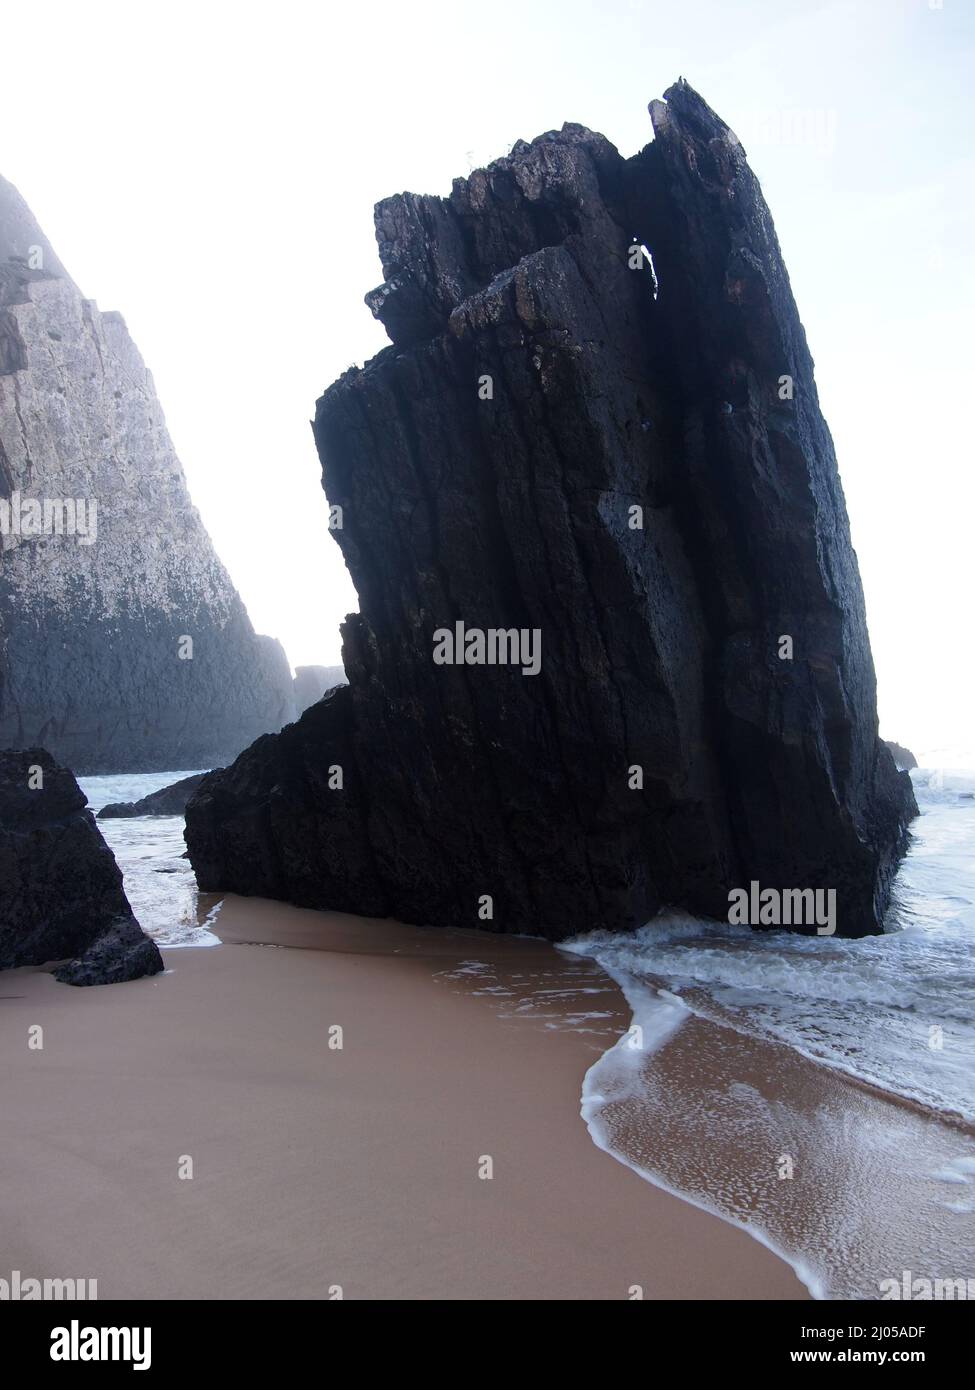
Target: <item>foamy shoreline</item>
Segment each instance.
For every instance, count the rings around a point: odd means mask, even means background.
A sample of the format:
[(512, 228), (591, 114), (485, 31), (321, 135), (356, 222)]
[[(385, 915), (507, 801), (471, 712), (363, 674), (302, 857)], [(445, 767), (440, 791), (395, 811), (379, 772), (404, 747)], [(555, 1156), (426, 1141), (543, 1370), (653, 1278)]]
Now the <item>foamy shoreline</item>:
[(907, 1269), (926, 1279), (970, 1278), (975, 1235), (975, 1132), (970, 1124), (872, 1086), (769, 1038), (753, 1036), (714, 1017), (713, 1005), (704, 1010), (650, 983), (619, 975), (617, 979), (644, 1039), (644, 1051), (628, 1048), (626, 1035), (590, 1068), (584, 1084), (583, 1113), (595, 1143), (652, 1184), (734, 1224), (788, 1262), (814, 1298), (875, 1298)]

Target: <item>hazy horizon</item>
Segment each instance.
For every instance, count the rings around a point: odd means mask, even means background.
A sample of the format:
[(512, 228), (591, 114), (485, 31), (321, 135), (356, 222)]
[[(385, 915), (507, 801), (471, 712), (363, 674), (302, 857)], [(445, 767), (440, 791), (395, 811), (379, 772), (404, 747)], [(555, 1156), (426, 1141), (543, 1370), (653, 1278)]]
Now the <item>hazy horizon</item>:
[(962, 458), (973, 216), (970, 83), (974, 20), (955, 0), (845, 0), (835, 3), (580, 3), (516, 6), (505, 0), (489, 8), (431, 4), (420, 44), (414, 17), (387, 3), (336, 16), (301, 5), (86, 4), (46, 6), (60, 43), (44, 52), (44, 105), (34, 96), (43, 29), (23, 11), (4, 13), (11, 51), (32, 56), (6, 74), (10, 104), (22, 114), (19, 138), (3, 150), (0, 171), (19, 188), (82, 293), (123, 314), (153, 376), (195, 502), (257, 629), (280, 638), (293, 665), (340, 662), (339, 621), (356, 607), (355, 593), (331, 536), (309, 420), (320, 392), (353, 362), (362, 363), (388, 342), (362, 299), (382, 279), (372, 227), (372, 204), (395, 191), (449, 194), (452, 179), (507, 152), (513, 142), (573, 120), (599, 130), (628, 155), (652, 138), (646, 105), (682, 74), (740, 136), (769, 203), (815, 361), (821, 404), (833, 433), (866, 595), (883, 735), (916, 748), (971, 742), (969, 711), (975, 666), (968, 637), (970, 475)]

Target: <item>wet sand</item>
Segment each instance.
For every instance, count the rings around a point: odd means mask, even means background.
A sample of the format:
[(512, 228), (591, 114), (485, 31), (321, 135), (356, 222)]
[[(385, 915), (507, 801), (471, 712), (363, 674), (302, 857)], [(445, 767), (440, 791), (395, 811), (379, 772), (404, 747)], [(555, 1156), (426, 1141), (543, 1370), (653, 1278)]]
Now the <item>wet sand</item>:
[[(578, 1113), (584, 1073), (627, 1027), (631, 1016), (620, 993), (593, 963), (566, 957), (545, 943), (466, 932), (433, 931), (228, 897), (216, 922), (220, 948), (164, 950), (166, 975), (98, 990), (63, 987), (42, 971), (11, 971), (0, 979), (1, 1114), (0, 1276), (97, 1278), (99, 1298), (599, 1299), (670, 1298), (807, 1298), (791, 1268), (740, 1230), (653, 1186), (596, 1147)], [(33, 1024), (44, 1027), (42, 1051), (27, 1047)]]
[(970, 1125), (933, 1113), (820, 1064), (771, 1039), (752, 1038), (712, 1018), (690, 1017), (660, 1050), (637, 1059), (639, 1085), (609, 1060), (600, 1060), (590, 1081), (602, 1099), (596, 1120), (600, 1136), (616, 1154), (663, 1185), (738, 1223), (750, 1226), (776, 1250), (789, 1251), (818, 1297), (879, 1300), (884, 1280), (901, 1283), (904, 1270), (930, 1280), (971, 1276), (975, 1234), (975, 1213), (968, 1174), (975, 1172), (975, 1138)]

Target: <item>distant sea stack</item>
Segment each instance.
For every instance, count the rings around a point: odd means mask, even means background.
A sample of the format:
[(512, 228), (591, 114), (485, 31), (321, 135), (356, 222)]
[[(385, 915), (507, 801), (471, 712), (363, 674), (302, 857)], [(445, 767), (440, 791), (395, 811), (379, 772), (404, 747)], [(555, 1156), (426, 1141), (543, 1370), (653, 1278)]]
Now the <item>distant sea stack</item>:
[(343, 666), (325, 666), (313, 665), (295, 667), (294, 688), (296, 714), (300, 714), (312, 704), (323, 698), (325, 693), (340, 684), (346, 684), (346, 676)]
[(63, 982), (80, 985), (123, 982), (162, 971), (163, 963), (155, 943), (144, 933), (134, 917), (123, 890), (122, 875), (71, 773), (56, 764), (45, 750), (34, 748), (16, 752), (0, 751), (0, 881), (4, 886), (0, 905), (0, 969), (62, 961), (54, 973)]
[(16, 189), (0, 178), (0, 748), (41, 744), (77, 772), (113, 772), (208, 766), (227, 762), (262, 732), (277, 729), (295, 716), (290, 668), (279, 642), (257, 635), (190, 499), (151, 379), (119, 313), (101, 313), (71, 281)]
[(908, 749), (893, 741), (885, 740), (885, 745), (889, 750), (899, 770), (908, 771), (918, 767), (918, 763), (914, 754)]
[(98, 819), (133, 818), (148, 816), (171, 816), (183, 814), (188, 800), (199, 786), (205, 774), (197, 773), (181, 779), (134, 802), (107, 803), (98, 813)]
[(726, 920), (732, 889), (836, 890), (835, 932), (852, 937), (880, 931), (915, 799), (878, 735), (874, 676), (859, 576), (830, 435), (819, 409), (811, 359), (765, 201), (738, 139), (683, 80), (650, 106), (656, 140), (627, 160), (602, 136), (574, 124), (542, 136), (456, 183), (449, 199), (399, 194), (377, 205), (375, 222), (385, 282), (366, 299), (394, 343), (361, 369), (348, 370), (319, 400), (314, 427), (337, 539), (360, 597), (360, 612), (342, 626), (348, 684), (205, 780), (187, 807), (187, 844), (201, 886), (425, 923), (564, 937), (598, 928), (634, 929), (668, 906)]

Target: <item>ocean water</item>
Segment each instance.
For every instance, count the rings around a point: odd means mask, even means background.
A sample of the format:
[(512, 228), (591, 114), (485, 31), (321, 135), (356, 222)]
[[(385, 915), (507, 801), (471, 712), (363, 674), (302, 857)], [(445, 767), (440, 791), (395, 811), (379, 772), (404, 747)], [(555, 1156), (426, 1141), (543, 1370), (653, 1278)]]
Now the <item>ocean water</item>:
[[(740, 1225), (788, 1259), (816, 1296), (877, 1298), (879, 1281), (907, 1270), (930, 1277), (975, 1277), (975, 771), (949, 770), (939, 762), (911, 773), (920, 812), (896, 885), (896, 903), (885, 935), (852, 941), (768, 933), (671, 914), (655, 920), (634, 935), (593, 934), (564, 944), (562, 949), (597, 962), (621, 987), (632, 1011), (633, 1030), (604, 1053), (585, 1078), (581, 1110), (596, 1144), (652, 1181)], [(832, 1073), (862, 1084), (840, 1088), (827, 1084)]]
[[(122, 870), (125, 891), (140, 925), (161, 946), (203, 946), (220, 944), (207, 925), (214, 920), (220, 904), (202, 907), (190, 861), (182, 857), (186, 847), (183, 839), (184, 819), (178, 816), (99, 820), (98, 826)], [(108, 803), (134, 801), (202, 769), (180, 771), (92, 776), (77, 779), (95, 814)]]

